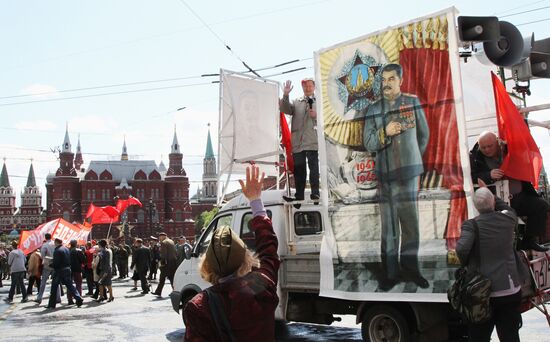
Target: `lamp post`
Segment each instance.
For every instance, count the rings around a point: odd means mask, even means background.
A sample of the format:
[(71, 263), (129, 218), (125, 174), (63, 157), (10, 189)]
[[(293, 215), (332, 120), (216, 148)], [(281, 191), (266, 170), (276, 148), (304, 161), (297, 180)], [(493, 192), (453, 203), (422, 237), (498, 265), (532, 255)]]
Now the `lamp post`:
[(148, 202), (149, 221), (149, 226), (150, 236), (153, 236), (153, 217), (154, 211), (156, 208), (152, 198), (150, 198)]

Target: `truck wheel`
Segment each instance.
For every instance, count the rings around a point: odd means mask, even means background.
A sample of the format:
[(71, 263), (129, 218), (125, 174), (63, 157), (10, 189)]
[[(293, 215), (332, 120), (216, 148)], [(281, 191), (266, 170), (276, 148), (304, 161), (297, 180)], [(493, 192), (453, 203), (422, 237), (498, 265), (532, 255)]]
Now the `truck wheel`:
[(183, 322), (184, 322), (184, 310), (185, 306), (189, 300), (190, 300), (198, 293), (194, 292), (189, 292), (182, 296), (182, 305), (181, 314)]
[(393, 307), (386, 305), (375, 305), (368, 310), (363, 318), (361, 330), (363, 341), (372, 342), (411, 342), (410, 329), (406, 319), (402, 313)]

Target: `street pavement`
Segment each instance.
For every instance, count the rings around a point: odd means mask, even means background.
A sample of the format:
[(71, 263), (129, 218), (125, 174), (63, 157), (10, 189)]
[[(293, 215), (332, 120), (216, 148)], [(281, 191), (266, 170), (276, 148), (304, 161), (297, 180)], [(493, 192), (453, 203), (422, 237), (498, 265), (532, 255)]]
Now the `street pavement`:
[[(67, 305), (66, 297), (61, 298), (63, 302), (54, 310), (46, 310), (47, 296), (40, 306), (35, 302), (20, 303), (22, 296), (16, 296), (13, 304), (7, 304), (2, 300), (7, 297), (9, 282), (4, 282), (4, 287), (0, 289), (0, 341), (7, 341), (131, 341), (182, 341), (185, 331), (181, 316), (172, 309), (168, 295), (172, 291), (168, 282), (165, 287), (161, 298), (151, 295), (141, 295), (141, 289), (132, 290), (134, 281), (114, 279), (113, 284), (115, 300), (110, 303), (97, 303), (89, 297), (84, 297), (84, 305), (80, 308)], [(295, 323), (288, 324), (288, 335), (280, 342), (361, 341), (360, 325), (355, 325), (355, 316), (343, 316), (341, 322), (336, 322), (331, 326)], [(534, 309), (523, 315), (524, 325), (520, 331), (522, 341), (550, 341), (548, 324), (544, 316)], [(499, 341), (495, 333), (492, 341)], [(152, 289), (156, 288), (155, 280)]]

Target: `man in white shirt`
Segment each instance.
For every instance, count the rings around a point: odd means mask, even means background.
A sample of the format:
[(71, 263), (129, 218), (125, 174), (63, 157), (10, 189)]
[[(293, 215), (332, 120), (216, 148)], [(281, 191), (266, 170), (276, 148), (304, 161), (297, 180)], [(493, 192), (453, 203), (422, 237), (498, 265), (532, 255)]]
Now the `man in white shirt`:
[[(49, 279), (53, 272), (53, 270), (50, 265), (53, 260), (53, 255), (55, 248), (54, 242), (51, 239), (51, 234), (46, 232), (45, 237), (45, 241), (40, 249), (43, 265), (43, 269), (41, 279), (40, 288), (37, 296), (34, 301), (40, 304), (42, 300), (46, 285), (47, 280)], [(61, 301), (61, 290), (62, 289), (58, 288), (57, 295), (57, 302), (60, 303)]]

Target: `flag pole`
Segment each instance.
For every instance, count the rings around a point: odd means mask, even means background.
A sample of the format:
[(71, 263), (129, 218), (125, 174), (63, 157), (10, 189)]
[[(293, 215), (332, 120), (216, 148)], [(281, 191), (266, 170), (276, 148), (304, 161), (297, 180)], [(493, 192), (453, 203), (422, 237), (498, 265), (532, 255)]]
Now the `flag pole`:
[(111, 218), (110, 223), (110, 225), (109, 225), (107, 237), (106, 239), (108, 240), (109, 238), (111, 228), (113, 220)]

